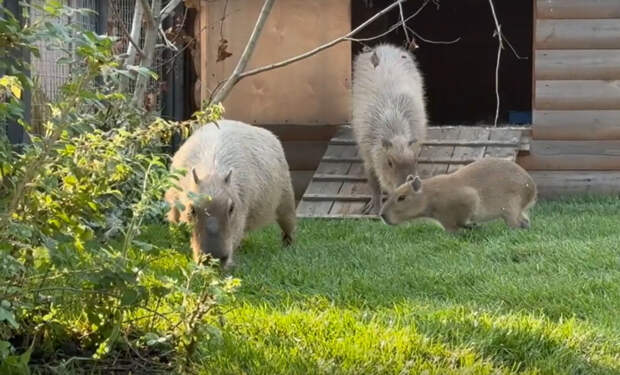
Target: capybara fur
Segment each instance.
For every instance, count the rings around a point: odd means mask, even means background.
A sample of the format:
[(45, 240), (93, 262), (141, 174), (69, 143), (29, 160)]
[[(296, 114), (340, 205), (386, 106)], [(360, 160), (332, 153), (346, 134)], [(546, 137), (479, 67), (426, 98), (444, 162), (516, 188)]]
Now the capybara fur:
[(450, 174), (436, 176), (423, 180), (418, 177), (409, 176), (407, 182), (395, 189), (383, 206), (381, 216), (384, 222), (393, 225), (416, 218), (429, 218), (437, 220), (448, 231), (455, 231), (461, 228), (469, 228), (475, 224), (501, 218), (512, 228), (529, 228), (530, 224), (527, 211), (536, 201), (537, 190), (534, 180), (523, 168), (511, 161), (494, 158), (486, 158), (470, 164)]
[[(188, 172), (177, 183), (179, 188), (171, 187), (164, 196), (170, 207), (168, 218), (172, 222), (187, 222), (193, 225), (191, 244), (195, 259), (199, 260), (202, 254), (208, 254), (219, 259), (224, 268), (232, 265), (233, 254), (247, 231), (257, 229), (277, 221), (283, 233), (283, 243), (288, 246), (293, 240), (296, 223), (294, 195), (288, 166), (280, 141), (267, 130), (231, 120), (220, 120), (217, 125), (211, 124), (204, 125), (188, 138), (173, 157), (171, 170), (184, 170)], [(184, 208), (181, 212), (178, 202)]]
[(423, 78), (419, 71), (414, 56), (406, 50), (392, 45), (382, 44), (368, 52), (363, 52), (356, 57), (353, 69), (352, 92), (352, 128), (366, 172), (372, 193), (372, 199), (364, 209), (364, 213), (379, 213), (381, 205), (381, 190), (391, 192), (395, 188), (405, 182), (407, 175), (417, 175), (417, 155), (426, 136), (427, 120), (425, 105)]

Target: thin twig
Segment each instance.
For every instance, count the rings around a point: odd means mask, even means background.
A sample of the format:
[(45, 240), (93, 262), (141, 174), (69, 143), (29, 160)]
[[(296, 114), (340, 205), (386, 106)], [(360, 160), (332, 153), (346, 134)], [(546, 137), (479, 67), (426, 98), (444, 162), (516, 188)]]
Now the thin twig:
[(375, 15), (347, 34), (322, 45), (302, 54), (277, 63), (253, 69), (239, 74), (237, 82), (243, 78), (261, 73), (270, 70), (286, 66), (316, 54), (321, 51), (331, 47), (341, 42), (350, 40), (350, 37), (357, 33), (379, 18), (405, 0), (398, 0), (393, 3)]
[(496, 28), (496, 36), (498, 39), (498, 48), (496, 65), (495, 72), (495, 82), (496, 104), (496, 109), (494, 122), (494, 126), (497, 127), (498, 120), (499, 116), (500, 106), (499, 81), (499, 73), (501, 54), (503, 47), (503, 41), (501, 27), (496, 14), (493, 2), (493, 0), (489, 0), (489, 3), (492, 13)]
[(171, 0), (162, 10), (160, 13), (160, 22), (162, 22), (174, 11), (177, 6), (179, 6), (182, 1), (183, 0)]
[(418, 38), (423, 41), (430, 44), (454, 44), (460, 41), (462, 37), (457, 37), (457, 38), (451, 41), (441, 41), (431, 40), (426, 38), (422, 36), (417, 32), (408, 26), (409, 30)]
[(406, 22), (405, 23), (403, 8), (402, 3), (399, 3), (399, 10), (402, 26), (405, 36), (407, 44), (406, 44), (408, 49), (410, 44), (411, 42), (408, 33)]
[(502, 38), (504, 42), (506, 42), (513, 53), (517, 59), (522, 60), (526, 60), (529, 58), (526, 56), (522, 56), (518, 54), (518, 53), (512, 44), (502, 31)]
[[(400, 21), (391, 26), (388, 30), (378, 35), (372, 37), (364, 38), (347, 38), (347, 40), (355, 42), (365, 42), (375, 40), (385, 36), (399, 27), (403, 23)], [(426, 0), (420, 7), (417, 11), (405, 19), (404, 22), (405, 23), (417, 16), (426, 6), (431, 0)]]

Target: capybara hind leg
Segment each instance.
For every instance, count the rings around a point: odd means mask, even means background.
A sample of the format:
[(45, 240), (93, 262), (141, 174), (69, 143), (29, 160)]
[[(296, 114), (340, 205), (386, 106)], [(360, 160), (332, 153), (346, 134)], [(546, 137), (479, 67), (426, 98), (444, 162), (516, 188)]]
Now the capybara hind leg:
[(284, 246), (289, 246), (294, 242), (294, 238), (296, 225), (296, 218), (294, 198), (292, 191), (287, 191), (280, 204), (277, 210), (277, 221), (282, 231), (282, 241)]
[(373, 214), (377, 215), (380, 213), (382, 205), (382, 194), (380, 185), (378, 179), (376, 175), (373, 170), (367, 170), (368, 179), (368, 183), (370, 187), (372, 193), (371, 200), (363, 207), (362, 214), (366, 215)]

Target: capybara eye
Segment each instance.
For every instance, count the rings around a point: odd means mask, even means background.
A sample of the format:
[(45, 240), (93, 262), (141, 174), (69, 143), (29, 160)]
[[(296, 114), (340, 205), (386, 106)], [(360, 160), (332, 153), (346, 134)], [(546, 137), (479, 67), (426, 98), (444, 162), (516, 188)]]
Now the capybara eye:
[(388, 159), (388, 165), (391, 169), (393, 166), (393, 165), (392, 161)]
[(194, 207), (192, 206), (189, 207), (189, 212), (191, 216), (195, 216), (196, 215), (196, 211)]
[(400, 195), (399, 197), (398, 195), (397, 201), (400, 202), (406, 199), (406, 196), (404, 195)]
[(234, 210), (234, 203), (231, 203), (229, 209), (229, 214), (232, 214)]

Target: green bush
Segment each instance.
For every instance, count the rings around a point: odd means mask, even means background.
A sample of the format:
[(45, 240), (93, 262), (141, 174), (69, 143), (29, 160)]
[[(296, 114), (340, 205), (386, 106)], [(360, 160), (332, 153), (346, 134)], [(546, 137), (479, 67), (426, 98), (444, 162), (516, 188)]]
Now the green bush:
[(169, 122), (136, 109), (119, 89), (121, 77), (152, 73), (145, 69), (126, 70), (112, 51), (114, 40), (52, 20), (80, 11), (49, 2), (42, 10), (47, 17), (39, 23), (23, 27), (0, 2), (0, 50), (27, 49), (37, 56), (36, 40), (45, 40), (48, 47), (68, 52), (58, 63), (70, 65), (72, 73), (55, 100), (49, 104), (43, 132), (35, 132), (24, 120), (20, 100), (24, 88), (33, 84), (24, 73), (29, 66), (23, 61), (4, 60), (0, 69), (9, 73), (0, 78), (0, 120), (17, 119), (28, 135), (29, 143), (14, 147), (2, 131), (0, 139), (0, 373), (28, 373), (31, 369), (63, 371), (79, 368), (105, 370), (111, 361), (125, 370), (188, 370), (196, 353), (196, 343), (218, 335), (215, 325), (219, 304), (230, 297), (239, 280), (221, 277), (212, 264), (198, 265), (188, 259), (187, 253), (140, 240), (141, 227), (146, 223), (162, 219), (164, 208), (161, 197), (177, 176), (170, 176), (167, 170), (167, 146), (173, 133), (188, 134), (194, 127), (218, 120), (223, 108), (214, 106), (201, 111), (189, 122)]

